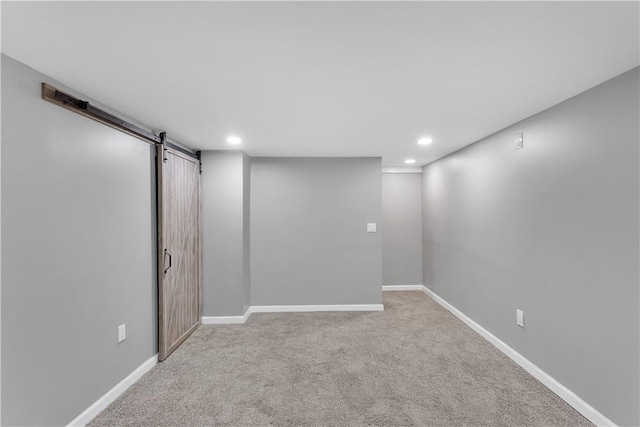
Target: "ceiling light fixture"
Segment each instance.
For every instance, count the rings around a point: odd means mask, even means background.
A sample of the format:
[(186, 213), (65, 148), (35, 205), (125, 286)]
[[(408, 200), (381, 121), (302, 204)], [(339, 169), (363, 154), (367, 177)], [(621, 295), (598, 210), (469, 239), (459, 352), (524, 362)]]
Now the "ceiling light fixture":
[(231, 144), (232, 145), (238, 145), (242, 143), (242, 141), (239, 137), (231, 136), (226, 139), (227, 143)]
[(414, 159), (407, 159), (403, 162), (406, 164), (413, 164), (417, 161)]
[(421, 138), (416, 142), (420, 145), (428, 145), (432, 143), (434, 141), (430, 138)]

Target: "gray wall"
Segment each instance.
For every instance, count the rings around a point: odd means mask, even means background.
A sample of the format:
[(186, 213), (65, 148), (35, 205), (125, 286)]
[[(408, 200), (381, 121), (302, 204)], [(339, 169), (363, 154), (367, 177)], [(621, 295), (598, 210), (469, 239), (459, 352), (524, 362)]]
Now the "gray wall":
[[(63, 88), (60, 84), (6, 56), (2, 55), (2, 318), (2, 425), (63, 425), (68, 423), (157, 351), (157, 327), (155, 267), (155, 194), (153, 151), (148, 144), (41, 99), (41, 81)], [(127, 338), (122, 344), (117, 344), (117, 326), (126, 322)]]
[[(637, 68), (423, 168), (424, 284), (509, 345), (619, 425), (639, 424), (639, 190), (639, 73)], [(516, 307), (525, 311), (525, 328), (521, 330), (515, 323)], [(524, 132), (525, 149), (514, 151), (516, 132)]]
[[(361, 304), (381, 304), (381, 158), (261, 158), (253, 157), (251, 169), (251, 305)], [(379, 228), (377, 233), (366, 233), (366, 222), (376, 222)]]
[(249, 262), (249, 157), (241, 151), (203, 151), (202, 157), (203, 247), (203, 316), (229, 316), (242, 315), (249, 304), (250, 277)]
[(417, 173), (382, 173), (382, 224), (383, 228), (382, 239), (382, 285), (417, 285), (422, 284), (422, 175)]

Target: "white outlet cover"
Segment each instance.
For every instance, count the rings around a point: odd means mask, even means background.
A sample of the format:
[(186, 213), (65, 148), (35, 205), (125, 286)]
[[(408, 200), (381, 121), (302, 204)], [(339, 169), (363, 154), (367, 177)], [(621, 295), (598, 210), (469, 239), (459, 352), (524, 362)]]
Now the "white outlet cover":
[(524, 314), (522, 310), (517, 309), (517, 314), (516, 319), (517, 325), (524, 328)]
[(367, 232), (370, 233), (375, 233), (377, 230), (377, 224), (375, 223), (367, 223)]
[(126, 339), (126, 326), (127, 325), (123, 324), (118, 327), (118, 343), (120, 343)]
[(523, 142), (523, 133), (520, 133), (516, 134), (516, 150), (521, 149), (522, 149), (524, 145)]

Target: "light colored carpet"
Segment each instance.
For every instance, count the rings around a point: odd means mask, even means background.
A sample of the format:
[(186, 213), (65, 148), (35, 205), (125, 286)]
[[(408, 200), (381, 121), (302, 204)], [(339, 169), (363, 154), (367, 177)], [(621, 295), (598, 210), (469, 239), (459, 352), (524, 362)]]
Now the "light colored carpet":
[(431, 426), (481, 425), (490, 426), (528, 426), (591, 425), (585, 418), (472, 330), (421, 292), (384, 292), (385, 312), (354, 312), (253, 314), (245, 325), (203, 325), (169, 358), (155, 367), (91, 422), (90, 426), (143, 425), (358, 426), (362, 425)]

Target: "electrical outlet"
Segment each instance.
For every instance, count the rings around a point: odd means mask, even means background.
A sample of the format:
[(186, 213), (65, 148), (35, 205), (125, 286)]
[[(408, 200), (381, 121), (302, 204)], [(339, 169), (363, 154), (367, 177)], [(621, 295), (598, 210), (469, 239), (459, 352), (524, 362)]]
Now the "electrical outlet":
[(118, 327), (118, 343), (120, 343), (126, 339), (126, 326), (127, 325), (123, 324)]
[(370, 233), (375, 233), (377, 230), (377, 224), (375, 223), (367, 223), (367, 232)]
[(515, 143), (516, 141), (516, 146), (515, 148), (516, 150), (524, 148), (523, 147), (523, 133), (518, 133), (517, 135), (516, 133), (516, 138)]
[(516, 321), (517, 325), (523, 328), (524, 328), (524, 314), (522, 310), (518, 309), (517, 308), (517, 312)]

